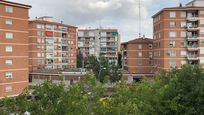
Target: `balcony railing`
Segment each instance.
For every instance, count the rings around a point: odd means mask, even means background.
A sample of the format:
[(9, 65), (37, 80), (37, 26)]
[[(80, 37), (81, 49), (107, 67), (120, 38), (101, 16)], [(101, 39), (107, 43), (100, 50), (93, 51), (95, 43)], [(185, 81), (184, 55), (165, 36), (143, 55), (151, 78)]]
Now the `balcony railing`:
[(189, 30), (190, 29), (198, 28), (198, 25), (193, 25), (191, 26), (187, 26)]
[(191, 18), (198, 17), (198, 15), (192, 14), (193, 15), (189, 15), (186, 17)]
[(198, 56), (196, 55), (187, 55), (187, 58), (198, 58)]
[(192, 49), (197, 48), (198, 48), (198, 45), (196, 44), (192, 45), (188, 45), (188, 48), (194, 48)]

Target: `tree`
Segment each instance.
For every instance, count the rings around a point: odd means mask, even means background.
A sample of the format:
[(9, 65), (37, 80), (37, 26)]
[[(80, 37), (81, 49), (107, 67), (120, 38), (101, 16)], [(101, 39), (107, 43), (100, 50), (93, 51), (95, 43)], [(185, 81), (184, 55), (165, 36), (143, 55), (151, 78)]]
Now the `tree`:
[[(89, 64), (90, 62), (90, 67), (94, 74), (97, 79), (99, 79), (100, 82), (104, 82), (103, 81), (105, 77), (105, 76), (109, 76), (110, 74), (110, 72), (108, 62), (105, 58), (104, 56), (100, 55), (99, 59), (95, 56), (91, 55), (93, 56), (89, 56), (88, 58)], [(99, 74), (100, 72), (100, 76)]]
[(121, 69), (122, 67), (122, 56), (121, 52), (118, 52), (118, 65)]
[(79, 50), (77, 54), (77, 68), (82, 68), (82, 65), (83, 55), (80, 50)]
[(109, 77), (111, 82), (114, 83), (119, 81), (122, 77), (121, 71), (119, 66), (117, 65), (116, 67), (115, 62), (112, 62), (110, 68), (111, 66), (111, 69)]

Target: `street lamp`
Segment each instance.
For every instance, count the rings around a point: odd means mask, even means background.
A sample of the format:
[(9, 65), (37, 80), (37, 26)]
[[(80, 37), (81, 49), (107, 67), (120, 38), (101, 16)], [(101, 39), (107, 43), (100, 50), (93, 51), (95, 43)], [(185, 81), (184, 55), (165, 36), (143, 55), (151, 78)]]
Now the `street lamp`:
[(107, 68), (101, 68), (99, 71), (98, 81), (100, 82), (100, 72), (104, 69), (105, 70)]

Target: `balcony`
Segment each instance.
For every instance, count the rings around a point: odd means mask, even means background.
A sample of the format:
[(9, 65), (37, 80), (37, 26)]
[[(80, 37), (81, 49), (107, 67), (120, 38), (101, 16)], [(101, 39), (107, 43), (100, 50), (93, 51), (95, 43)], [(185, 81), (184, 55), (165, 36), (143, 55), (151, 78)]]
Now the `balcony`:
[(196, 44), (192, 45), (188, 45), (187, 47), (189, 52), (190, 51), (198, 51), (198, 45)]
[(198, 60), (198, 56), (196, 55), (187, 55), (188, 60)]
[(187, 37), (188, 41), (197, 41), (198, 37), (198, 35), (191, 35), (193, 36), (189, 36)]
[(191, 21), (195, 21), (199, 19), (198, 15), (196, 14), (198, 13), (188, 13), (187, 20)]

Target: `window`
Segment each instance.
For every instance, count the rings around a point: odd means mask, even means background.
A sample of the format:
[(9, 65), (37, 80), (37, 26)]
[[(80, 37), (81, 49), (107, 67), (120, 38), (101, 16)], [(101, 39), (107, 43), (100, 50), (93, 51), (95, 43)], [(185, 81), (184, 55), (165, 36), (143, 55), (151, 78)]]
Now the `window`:
[(156, 39), (156, 35), (154, 35), (154, 39)]
[(186, 42), (185, 41), (181, 41), (181, 47), (185, 47), (186, 46)]
[(161, 38), (161, 34), (159, 32), (159, 38)]
[(176, 13), (174, 12), (170, 12), (170, 18), (175, 18), (176, 17)]
[(152, 60), (149, 60), (149, 65), (152, 65)]
[(71, 38), (73, 38), (73, 35), (71, 35)]
[(158, 56), (158, 51), (154, 51), (154, 56)]
[(173, 57), (174, 56), (176, 56), (176, 51), (169, 51), (169, 55)]
[(73, 57), (73, 53), (71, 53), (71, 57)]
[(12, 20), (6, 20), (6, 25), (7, 25), (11, 26), (12, 24)]
[(176, 37), (176, 32), (169, 32), (169, 36), (172, 37)]
[(204, 39), (200, 39), (200, 44), (204, 44)]
[(186, 22), (181, 22), (181, 27), (186, 27)]
[(139, 60), (138, 63), (138, 65), (142, 65), (142, 60)]
[(160, 16), (159, 14), (159, 21), (161, 17)]
[(42, 50), (44, 50), (44, 46), (42, 46)]
[(170, 65), (171, 67), (175, 67), (176, 65), (176, 61), (170, 61)]
[(181, 65), (187, 64), (186, 63), (186, 61), (181, 61)]
[(37, 60), (37, 64), (41, 64), (41, 60)]
[(149, 49), (152, 49), (152, 44), (149, 44)]
[(44, 36), (44, 32), (42, 32), (42, 36)]
[(41, 39), (39, 37), (37, 40), (38, 45), (40, 42), (41, 44)]
[(200, 59), (200, 64), (204, 64), (204, 59)]
[(152, 52), (149, 52), (149, 58), (152, 58)]
[(186, 12), (185, 11), (181, 11), (181, 17), (184, 18), (186, 17)]
[(200, 29), (200, 34), (204, 35), (202, 34), (204, 34), (204, 29)]
[(37, 53), (37, 57), (41, 57), (41, 53)]
[(204, 49), (200, 49), (200, 54), (204, 54)]
[(138, 47), (140, 49), (142, 49), (142, 44), (139, 44)]
[(6, 46), (6, 52), (12, 52), (12, 46)]
[(176, 23), (174, 22), (170, 22), (170, 27), (175, 27)]
[(40, 50), (41, 50), (41, 46), (37, 46), (37, 49)]
[(138, 71), (140, 74), (142, 72), (142, 68), (139, 68)]
[(176, 46), (176, 42), (174, 41), (170, 41), (170, 47), (175, 47)]
[(152, 73), (152, 68), (149, 68), (149, 73)]
[(181, 57), (185, 57), (186, 55), (186, 51), (181, 51)]
[(13, 60), (11, 59), (6, 59), (5, 63), (7, 64), (5, 65), (12, 65), (13, 64)]
[(8, 92), (12, 91), (13, 87), (14, 86), (6, 86), (6, 92)]
[(200, 10), (200, 14), (204, 14), (204, 10)]
[(40, 36), (41, 35), (41, 31), (37, 31), (37, 35)]
[(10, 79), (13, 78), (12, 72), (6, 72), (6, 79)]
[(204, 20), (202, 18), (200, 21), (200, 24), (204, 24)]
[(181, 32), (181, 37), (186, 37), (186, 32), (184, 31)]
[(73, 44), (73, 41), (71, 41), (71, 44)]
[(42, 57), (44, 57), (44, 53), (42, 53)]
[(142, 57), (142, 52), (138, 52), (138, 57)]
[(6, 39), (13, 39), (13, 33), (6, 33)]
[(13, 13), (13, 7), (9, 6), (6, 6), (5, 11), (8, 12)]
[(42, 60), (42, 64), (44, 64), (44, 60)]

